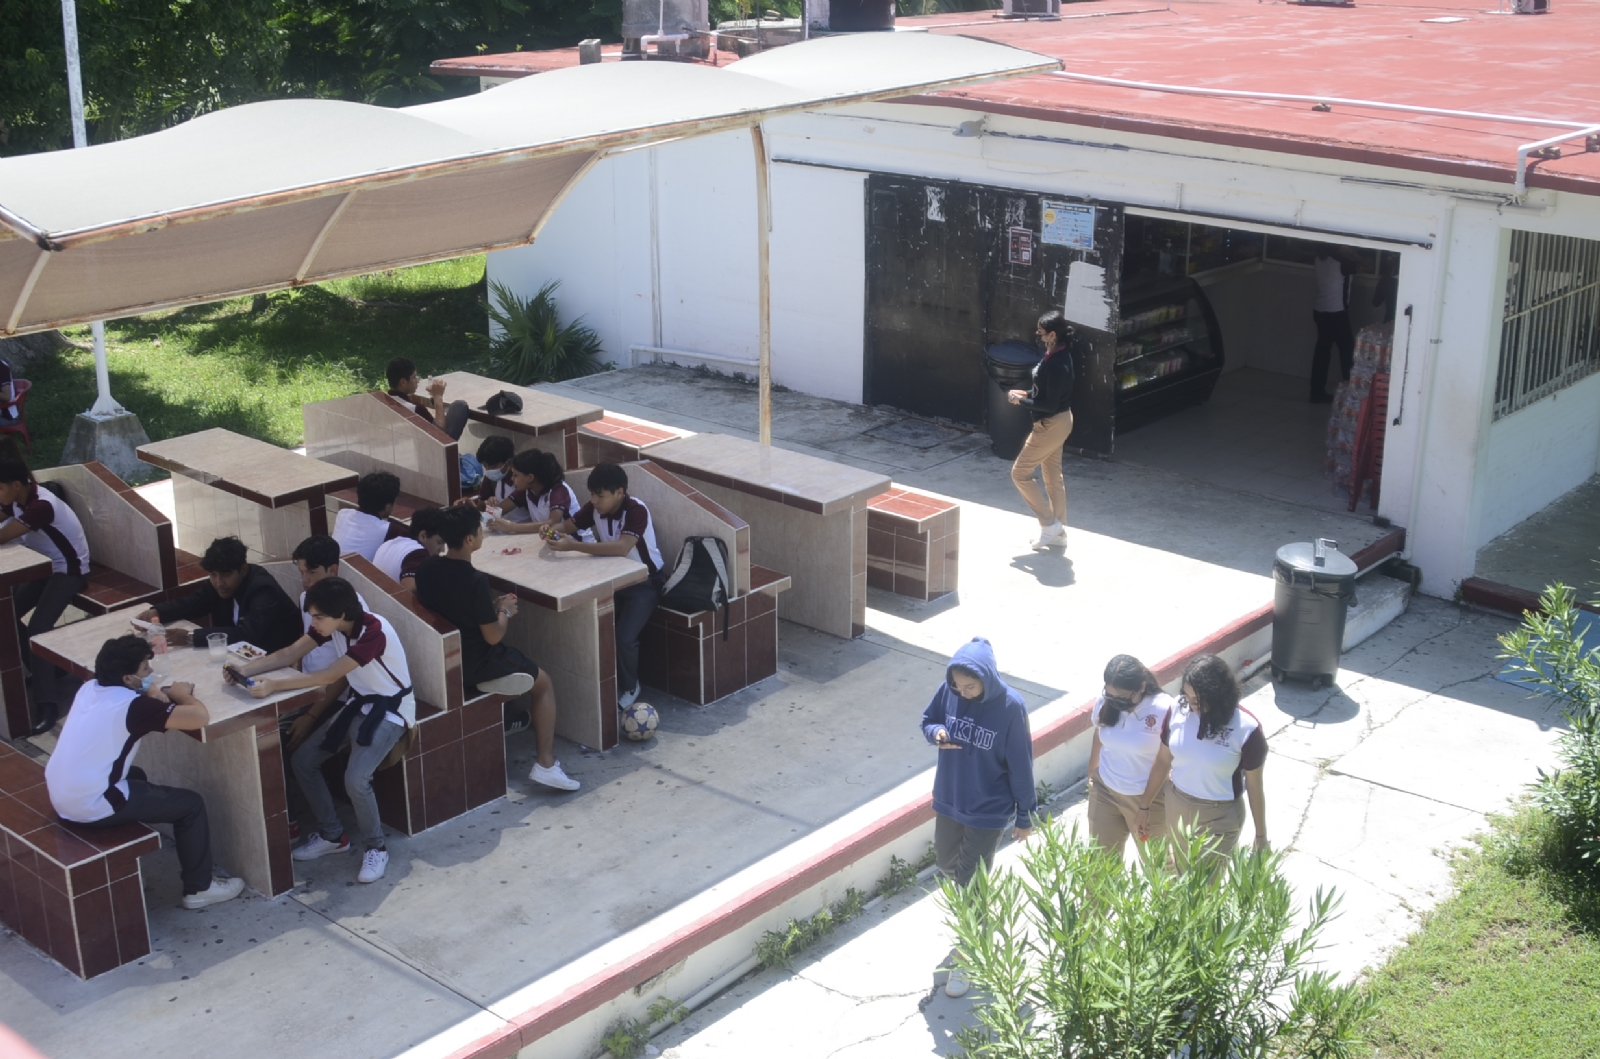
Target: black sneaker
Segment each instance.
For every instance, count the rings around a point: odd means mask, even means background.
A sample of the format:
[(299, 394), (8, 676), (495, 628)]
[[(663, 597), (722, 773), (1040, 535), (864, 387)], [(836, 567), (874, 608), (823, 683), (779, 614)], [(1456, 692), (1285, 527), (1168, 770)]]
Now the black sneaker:
[(531, 713), (526, 710), (518, 710), (514, 712), (507, 711), (504, 720), (504, 729), (506, 734), (515, 734), (524, 731), (530, 727), (532, 722)]

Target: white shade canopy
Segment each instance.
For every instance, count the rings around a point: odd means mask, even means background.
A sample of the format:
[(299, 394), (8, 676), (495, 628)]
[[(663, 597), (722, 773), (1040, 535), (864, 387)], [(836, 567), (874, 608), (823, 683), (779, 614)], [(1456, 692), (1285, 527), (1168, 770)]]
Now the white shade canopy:
[(0, 159), (0, 333), (17, 334), (528, 243), (587, 168), (608, 150), (752, 125), (777, 116), (1058, 69), (1058, 60), (985, 41), (924, 33), (875, 33), (823, 38), (770, 51), (720, 68), (662, 61), (596, 64), (539, 74), (475, 95), (398, 110), (330, 100), (282, 100), (228, 108), (151, 135), (80, 149)]

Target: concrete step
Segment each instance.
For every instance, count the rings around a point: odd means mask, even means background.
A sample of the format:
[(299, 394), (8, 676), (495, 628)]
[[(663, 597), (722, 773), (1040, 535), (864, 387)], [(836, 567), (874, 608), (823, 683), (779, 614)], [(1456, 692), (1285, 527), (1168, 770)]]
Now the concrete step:
[(1356, 601), (1348, 610), (1342, 650), (1347, 652), (1379, 631), (1406, 611), (1413, 593), (1412, 584), (1374, 571), (1359, 577), (1356, 583)]

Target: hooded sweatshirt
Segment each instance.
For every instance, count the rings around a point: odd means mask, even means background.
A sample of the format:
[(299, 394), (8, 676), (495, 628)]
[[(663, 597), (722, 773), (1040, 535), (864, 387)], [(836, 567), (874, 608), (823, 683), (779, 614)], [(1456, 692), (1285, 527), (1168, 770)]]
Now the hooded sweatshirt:
[[(1031, 828), (1031, 815), (1036, 810), (1031, 735), (1027, 713), (1021, 697), (1004, 683), (998, 673), (992, 647), (986, 639), (976, 637), (953, 655), (943, 685), (937, 690), (922, 717), (922, 731), (930, 743), (941, 726), (961, 749), (939, 751), (933, 797), (934, 811), (973, 828), (996, 830), (1011, 826)], [(983, 696), (976, 700), (966, 700), (950, 685), (951, 670), (958, 667), (976, 674), (984, 686)]]

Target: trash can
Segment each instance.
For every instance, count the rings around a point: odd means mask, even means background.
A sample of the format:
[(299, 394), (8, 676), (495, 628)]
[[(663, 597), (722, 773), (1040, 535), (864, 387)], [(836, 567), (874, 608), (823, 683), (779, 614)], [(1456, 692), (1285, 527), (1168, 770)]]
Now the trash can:
[(984, 363), (989, 379), (986, 388), (986, 422), (993, 452), (1003, 459), (1012, 460), (1016, 458), (1032, 428), (1032, 413), (1027, 407), (1012, 405), (1007, 399), (1007, 391), (1014, 389), (1028, 390), (1032, 384), (1032, 371), (1044, 353), (1032, 344), (1017, 339), (989, 346), (984, 355)]
[(1338, 671), (1348, 607), (1355, 602), (1356, 563), (1340, 552), (1336, 541), (1321, 538), (1314, 543), (1293, 543), (1278, 549), (1273, 568), (1275, 591), (1271, 663), (1273, 679), (1308, 677), (1314, 687), (1332, 683)]

